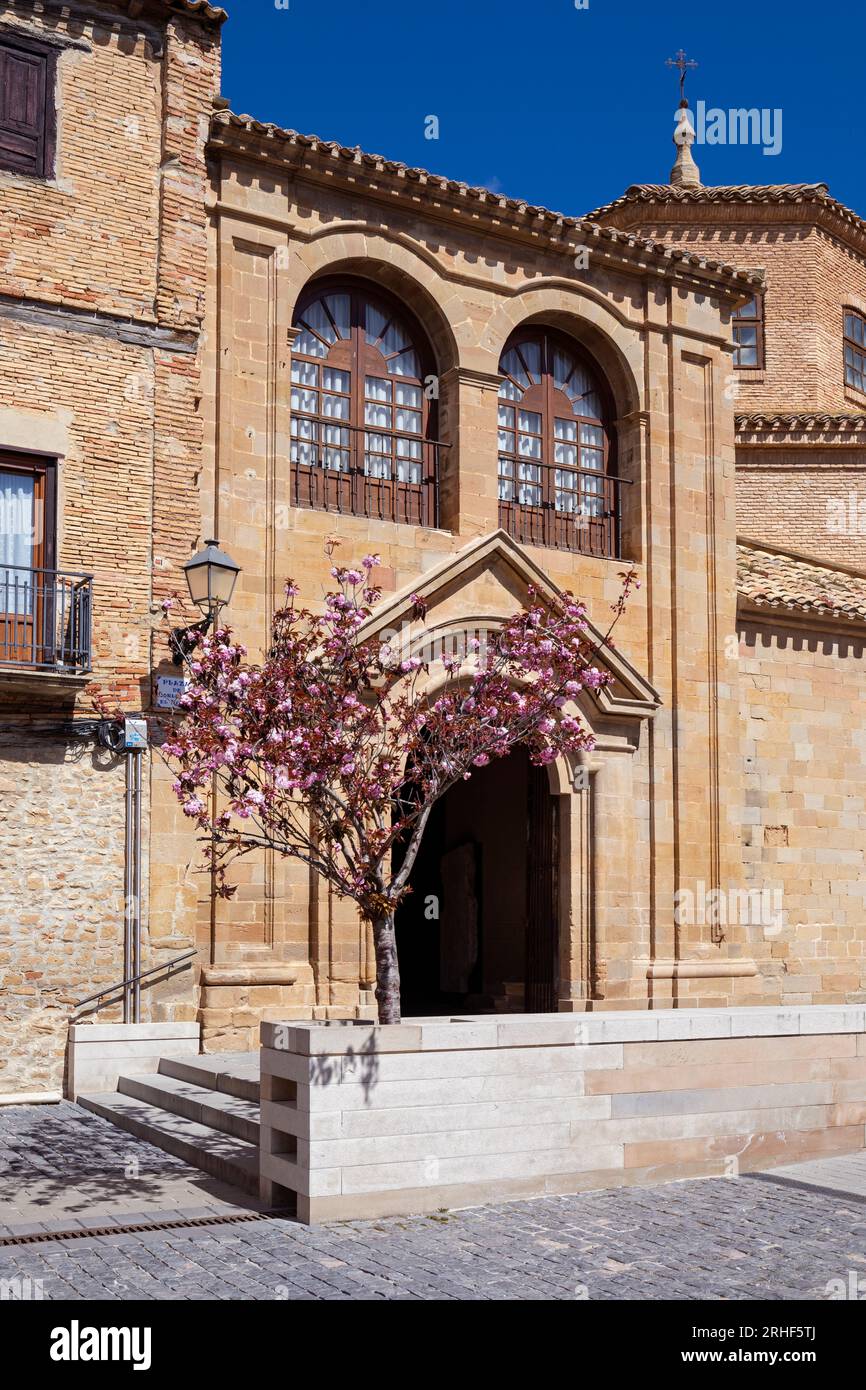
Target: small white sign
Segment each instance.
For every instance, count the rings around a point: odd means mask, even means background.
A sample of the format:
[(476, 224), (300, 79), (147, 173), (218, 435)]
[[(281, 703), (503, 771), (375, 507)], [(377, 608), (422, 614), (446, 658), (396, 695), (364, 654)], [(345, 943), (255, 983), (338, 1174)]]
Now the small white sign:
[(125, 749), (130, 750), (146, 749), (148, 745), (148, 735), (147, 724), (146, 720), (125, 719)]
[(178, 707), (178, 703), (186, 688), (187, 682), (185, 678), (160, 676), (157, 682), (157, 692), (156, 707), (163, 709), (173, 709)]

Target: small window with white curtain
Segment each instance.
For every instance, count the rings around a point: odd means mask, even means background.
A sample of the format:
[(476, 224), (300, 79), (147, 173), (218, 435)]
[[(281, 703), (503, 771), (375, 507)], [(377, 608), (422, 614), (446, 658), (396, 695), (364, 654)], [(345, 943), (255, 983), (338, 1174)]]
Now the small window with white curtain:
[(40, 643), (47, 569), (53, 564), (54, 461), (0, 450), (0, 660), (19, 662), (31, 660), (34, 646)]

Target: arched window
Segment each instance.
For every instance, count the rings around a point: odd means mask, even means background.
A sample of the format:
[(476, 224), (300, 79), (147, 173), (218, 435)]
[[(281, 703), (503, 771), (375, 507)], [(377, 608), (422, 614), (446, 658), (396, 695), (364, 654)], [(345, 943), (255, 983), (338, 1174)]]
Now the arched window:
[(430, 526), (437, 525), (438, 445), (435, 440), (435, 401), (428, 400), (424, 384), (435, 368), (430, 351), (410, 312), (388, 296), (353, 282), (315, 282), (300, 302), (293, 321), (297, 331), (292, 349), (291, 448), (293, 495), (296, 505)]
[(508, 341), (498, 368), (504, 379), (499, 390), (499, 523), (520, 542), (608, 556), (619, 553), (619, 481), (615, 475), (608, 398), (604, 383), (577, 347), (557, 333), (539, 327), (520, 330)]

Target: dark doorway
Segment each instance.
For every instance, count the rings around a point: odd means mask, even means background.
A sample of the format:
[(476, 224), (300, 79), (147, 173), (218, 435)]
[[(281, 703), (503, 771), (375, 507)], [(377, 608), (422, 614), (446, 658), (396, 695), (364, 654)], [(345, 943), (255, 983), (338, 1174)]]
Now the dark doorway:
[(397, 913), (397, 938), (402, 984), (403, 1016), (434, 1015), (458, 1012), (555, 1011), (558, 951), (556, 798), (550, 794), (547, 770), (532, 767), (524, 750), (519, 749), (452, 788), (433, 810), (410, 880), (412, 891)]

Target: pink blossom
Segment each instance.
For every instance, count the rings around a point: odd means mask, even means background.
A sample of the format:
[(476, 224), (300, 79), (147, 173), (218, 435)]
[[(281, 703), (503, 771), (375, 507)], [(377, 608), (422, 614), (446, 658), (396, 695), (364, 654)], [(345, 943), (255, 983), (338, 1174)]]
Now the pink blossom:
[[(286, 606), (275, 615), (268, 651), (259, 664), (248, 663), (246, 649), (222, 626), (199, 644), (180, 715), (162, 749), (177, 773), (174, 789), (184, 813), (199, 822), (220, 893), (232, 891), (227, 879), (233, 859), (264, 843), (323, 874), (337, 895), (353, 899), (376, 925), (386, 904), (396, 905), (409, 886), (398, 878), (397, 844), (415, 851), (431, 806), (449, 788), (523, 745), (538, 766), (592, 749), (592, 734), (577, 713), (555, 717), (584, 687), (598, 690), (610, 680), (598, 663), (599, 650), (587, 636), (583, 606), (568, 594), (553, 599), (530, 593), (525, 606), (485, 638), (483, 655), (469, 666), (460, 651), (451, 651), (442, 661), (444, 676), (432, 701), (415, 675), (424, 665), (420, 657), (395, 658), (387, 644), (360, 636), (379, 591), (361, 587), (380, 557), (368, 554), (356, 567), (332, 566), (337, 591), (326, 596), (324, 613)], [(218, 780), (220, 809), (214, 813), (209, 794), (214, 773)], [(288, 580), (285, 594), (294, 600), (299, 586)], [(416, 617), (427, 601), (415, 593)], [(465, 649), (480, 652), (481, 644), (474, 638)], [(623, 576), (624, 590), (636, 580)]]

